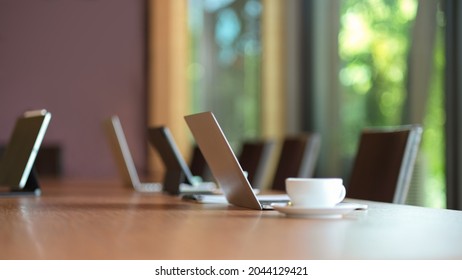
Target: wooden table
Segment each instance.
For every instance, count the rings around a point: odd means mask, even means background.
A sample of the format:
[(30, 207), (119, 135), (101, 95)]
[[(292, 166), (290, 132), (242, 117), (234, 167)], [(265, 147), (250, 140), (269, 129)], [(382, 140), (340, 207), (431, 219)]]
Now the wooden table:
[(363, 201), (369, 205), (369, 210), (353, 212), (340, 219), (320, 219), (288, 218), (276, 211), (256, 211), (221, 205), (203, 205), (182, 201), (178, 198), (161, 194), (140, 194), (112, 182), (63, 181), (43, 181), (43, 195), (38, 197), (0, 198), (0, 259), (292, 259), (462, 259), (462, 211), (443, 210)]

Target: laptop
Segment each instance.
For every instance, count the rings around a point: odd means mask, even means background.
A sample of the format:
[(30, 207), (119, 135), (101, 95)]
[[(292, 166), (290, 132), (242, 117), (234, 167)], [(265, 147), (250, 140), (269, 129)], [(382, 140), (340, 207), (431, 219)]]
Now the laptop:
[[(120, 175), (125, 185), (131, 187), (140, 192), (160, 192), (165, 191), (171, 194), (188, 193), (212, 193), (216, 188), (216, 184), (206, 183), (202, 184), (199, 186), (195, 183), (188, 184), (183, 182), (173, 187), (170, 183), (171, 181), (167, 185), (168, 188), (159, 182), (141, 182), (138, 175), (134, 162), (131, 155), (119, 117), (115, 115), (107, 119), (104, 123), (105, 130), (117, 164)], [(170, 174), (167, 169), (164, 181), (169, 178), (167, 174)], [(178, 158), (182, 159), (180, 154), (178, 152)], [(163, 136), (157, 135), (156, 134), (155, 138)], [(174, 143), (173, 140), (168, 143)], [(197, 177), (195, 180), (198, 181)]]
[(137, 191), (142, 192), (162, 192), (162, 184), (155, 182), (141, 182), (138, 175), (134, 162), (131, 155), (120, 120), (118, 116), (112, 116), (103, 122), (107, 137), (117, 165), (119, 173), (125, 186), (131, 187)]
[(217, 192), (216, 184), (213, 182), (203, 182), (201, 176), (194, 176), (185, 161), (180, 152), (168, 127), (162, 126), (148, 128), (148, 139), (153, 148), (155, 148), (166, 168), (163, 184), (163, 188), (165, 192), (175, 195), (187, 193), (191, 194), (192, 193), (211, 194)]
[[(236, 206), (258, 210), (269, 209), (273, 209), (272, 203), (287, 203), (290, 201), (287, 194), (275, 195), (256, 195), (243, 170), (239, 162), (212, 112), (206, 112), (197, 114), (186, 116), (185, 119), (191, 131), (196, 142), (204, 156), (209, 166), (214, 177), (221, 189), (227, 202)], [(221, 197), (211, 197), (197, 196), (193, 199), (200, 201), (210, 200), (210, 202), (219, 202)]]
[[(2, 191), (2, 195), (8, 195), (8, 193), (13, 193), (17, 194), (24, 193), (30, 193), (38, 196), (40, 190), (38, 184), (33, 172), (33, 166), (40, 147), (51, 119), (51, 113), (44, 110), (36, 110), (34, 111), (27, 111), (17, 119), (14, 129), (7, 146), (2, 156), (0, 163), (0, 186)], [(5, 193), (3, 189), (7, 189)]]

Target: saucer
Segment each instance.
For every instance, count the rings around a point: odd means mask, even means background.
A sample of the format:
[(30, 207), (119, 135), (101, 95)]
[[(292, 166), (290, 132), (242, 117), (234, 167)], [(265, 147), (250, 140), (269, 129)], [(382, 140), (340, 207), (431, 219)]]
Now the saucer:
[(301, 207), (286, 205), (282, 206), (277, 204), (273, 205), (273, 208), (278, 211), (285, 214), (290, 217), (294, 217), (317, 218), (341, 218), (345, 214), (353, 211), (357, 209), (357, 205), (352, 204), (348, 204), (338, 204), (334, 207), (322, 208), (317, 208)]

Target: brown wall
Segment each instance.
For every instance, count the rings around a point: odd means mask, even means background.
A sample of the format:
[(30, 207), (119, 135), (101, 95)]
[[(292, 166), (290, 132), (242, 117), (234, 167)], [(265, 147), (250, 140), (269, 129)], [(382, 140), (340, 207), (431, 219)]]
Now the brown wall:
[(52, 0), (0, 0), (0, 143), (7, 142), (17, 116), (27, 109), (45, 108), (52, 112), (53, 116), (43, 145), (59, 143), (63, 150), (63, 172), (66, 177), (108, 177), (117, 175), (114, 162), (101, 127), (101, 121), (112, 114), (119, 114), (135, 161), (139, 171), (143, 170), (146, 160), (145, 126), (146, 122), (145, 95), (145, 0), (68, 0), (64, 1)]

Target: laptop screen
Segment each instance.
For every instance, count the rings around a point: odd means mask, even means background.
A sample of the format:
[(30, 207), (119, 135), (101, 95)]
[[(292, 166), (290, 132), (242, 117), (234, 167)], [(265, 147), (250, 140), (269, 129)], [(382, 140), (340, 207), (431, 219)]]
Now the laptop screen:
[(187, 116), (186, 115), (185, 119), (194, 137), (210, 168), (213, 175), (220, 186), (229, 203), (237, 206), (254, 209), (262, 209), (261, 205), (257, 199), (250, 184), (247, 179), (233, 151), (212, 112), (205, 112)]
[(124, 184), (128, 186), (136, 188), (140, 184), (140, 180), (125, 136), (122, 126), (121, 122), (118, 116), (114, 115), (104, 121), (103, 125), (113, 154), (120, 174)]
[(8, 144), (0, 162), (0, 185), (10, 187), (13, 189), (21, 189), (25, 186), (41, 144), (43, 139), (51, 117), (51, 114), (45, 110), (41, 110), (37, 111), (28, 111), (25, 114), (18, 118)]

